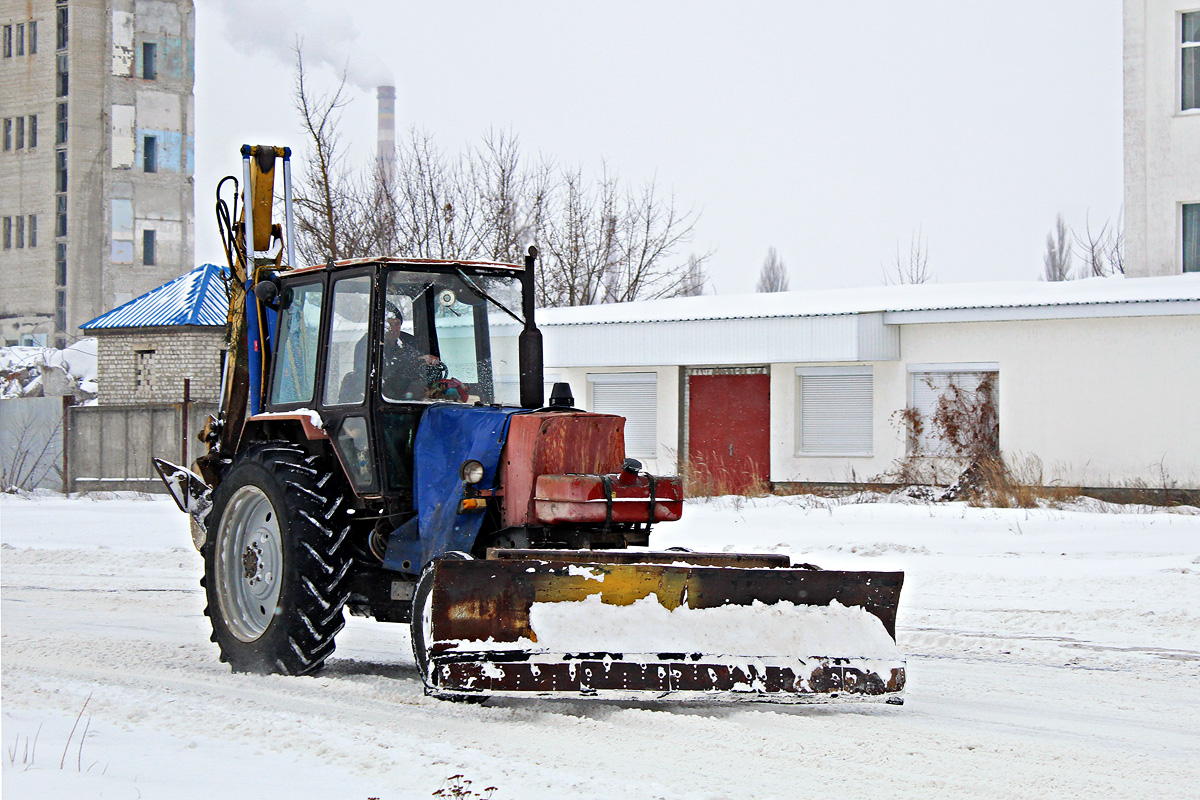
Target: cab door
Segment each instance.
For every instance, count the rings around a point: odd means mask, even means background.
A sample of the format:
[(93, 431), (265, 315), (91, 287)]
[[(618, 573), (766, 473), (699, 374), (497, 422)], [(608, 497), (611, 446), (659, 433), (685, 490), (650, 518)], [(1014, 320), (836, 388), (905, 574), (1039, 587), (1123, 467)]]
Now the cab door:
[(374, 270), (356, 270), (335, 274), (330, 282), (329, 316), (325, 331), (323, 373), (319, 406), (326, 429), (357, 494), (378, 493), (378, 471), (369, 422), (371, 403), (372, 308)]

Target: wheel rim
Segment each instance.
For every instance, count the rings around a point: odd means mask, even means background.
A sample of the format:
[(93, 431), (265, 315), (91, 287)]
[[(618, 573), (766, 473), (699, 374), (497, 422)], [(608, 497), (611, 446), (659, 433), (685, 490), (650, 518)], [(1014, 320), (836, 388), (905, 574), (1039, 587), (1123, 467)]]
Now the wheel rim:
[(275, 615), (280, 593), (283, 563), (282, 542), (277, 515), (268, 498), (258, 487), (247, 485), (238, 489), (229, 502), (219, 528), (215, 556), (218, 599), (226, 626), (235, 637), (244, 642), (252, 642), (261, 637)]

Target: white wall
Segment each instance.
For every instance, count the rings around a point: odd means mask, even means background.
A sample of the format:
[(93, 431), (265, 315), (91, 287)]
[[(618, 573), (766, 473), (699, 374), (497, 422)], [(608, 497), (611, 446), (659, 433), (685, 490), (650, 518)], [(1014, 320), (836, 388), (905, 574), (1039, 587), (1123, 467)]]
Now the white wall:
[(677, 468), (677, 453), (680, 429), (679, 412), (679, 366), (640, 367), (596, 367), (567, 369), (547, 368), (547, 374), (554, 373), (556, 380), (569, 382), (574, 395), (576, 407), (592, 411), (592, 385), (587, 379), (588, 374), (602, 374), (626, 372), (655, 372), (657, 376), (657, 400), (658, 404), (657, 425), (658, 458), (643, 460), (645, 469), (655, 474), (673, 474)]
[(1134, 480), (1160, 486), (1160, 468), (1184, 488), (1200, 488), (1200, 356), (1200, 316), (1178, 316), (905, 325), (901, 334), (901, 362), (874, 362), (874, 456), (867, 458), (796, 457), (797, 403), (794, 364), (772, 365), (772, 481), (847, 482), (851, 468), (860, 479), (881, 474), (904, 450), (904, 437), (892, 416), (908, 403), (908, 364), (998, 362), (1001, 449), (1008, 457), (1036, 455), (1044, 463), (1046, 480), (1097, 487), (1124, 485)]
[(1172, 275), (1181, 273), (1182, 203), (1200, 203), (1200, 110), (1180, 111), (1180, 46), (1179, 11), (1200, 11), (1200, 0), (1125, 0), (1124, 89), (1125, 118), (1124, 125), (1126, 272), (1132, 276)]
[(906, 394), (904, 364), (898, 361), (862, 363), (872, 370), (874, 410), (872, 456), (799, 456), (799, 381), (795, 368), (802, 366), (848, 366), (844, 364), (783, 363), (771, 365), (771, 480), (778, 482), (792, 481), (842, 483), (878, 476), (903, 455), (904, 435), (891, 416), (904, 407)]

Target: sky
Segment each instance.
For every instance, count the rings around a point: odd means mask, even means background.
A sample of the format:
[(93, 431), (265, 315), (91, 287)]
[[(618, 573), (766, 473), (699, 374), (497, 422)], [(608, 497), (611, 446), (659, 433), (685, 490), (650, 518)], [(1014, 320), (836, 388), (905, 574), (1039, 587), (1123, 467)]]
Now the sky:
[(369, 164), (376, 146), (376, 84), (395, 84), (398, 139), (411, 127), (427, 132), (449, 153), (479, 142), (488, 129), (512, 131), (527, 156), (598, 174), (602, 160), (635, 187), (651, 179), (700, 216), (688, 251), (710, 251), (710, 293), (752, 292), (768, 248), (774, 246), (788, 268), (791, 290), (880, 285), (887, 267), (919, 236), (935, 282), (1035, 279), (1041, 274), (1045, 240), (1059, 212), (1077, 229), (1119, 218), (1122, 200), (1122, 25), (1120, 0), (1017, 0), (985, 5), (937, 0), (793, 0), (789, 2), (476, 2), (196, 0), (196, 190), (198, 262), (223, 260), (212, 209), (217, 179), (240, 172), (238, 149), (243, 142), (306, 147), (291, 100), (295, 41), (302, 41), (308, 77), (317, 88), (333, 89), (346, 70), (349, 102), (340, 129), (352, 163)]

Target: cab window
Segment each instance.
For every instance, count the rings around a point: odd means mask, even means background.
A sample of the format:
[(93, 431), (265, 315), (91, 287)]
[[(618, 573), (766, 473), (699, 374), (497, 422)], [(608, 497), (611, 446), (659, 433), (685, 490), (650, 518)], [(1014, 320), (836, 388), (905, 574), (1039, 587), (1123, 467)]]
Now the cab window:
[(323, 395), (323, 405), (361, 404), (365, 398), (366, 389), (371, 280), (368, 274), (336, 280), (332, 288), (333, 295)]
[(275, 405), (311, 402), (316, 373), (323, 291), (322, 283), (311, 283), (284, 288), (278, 327), (278, 348), (275, 360), (270, 402)]

